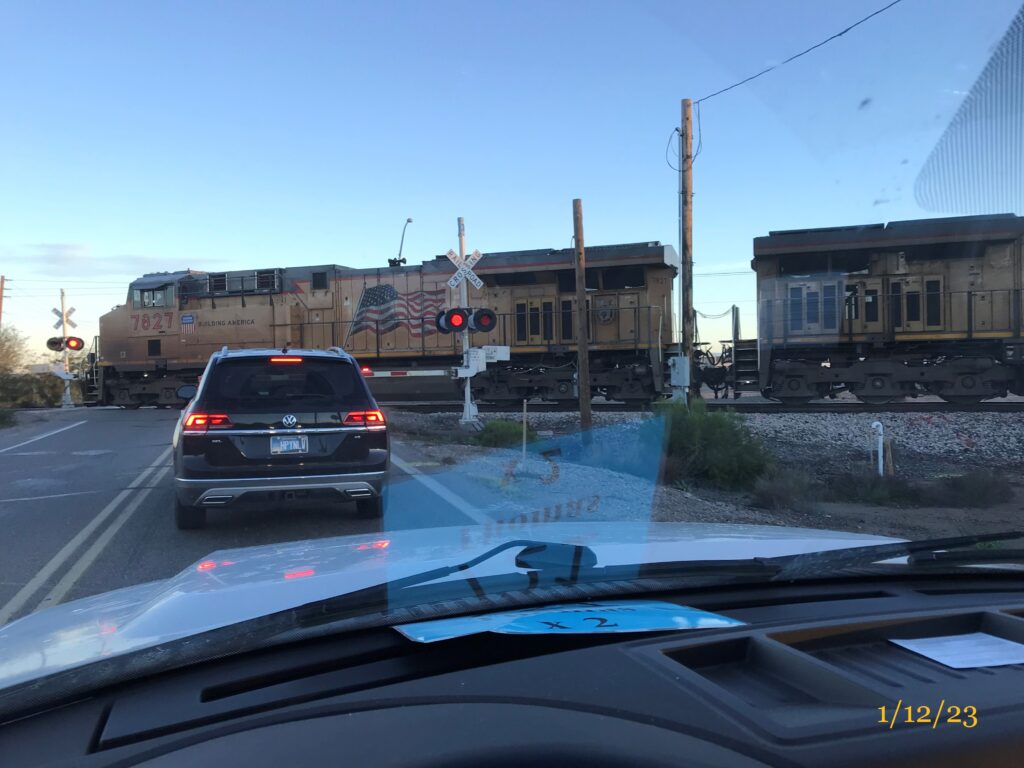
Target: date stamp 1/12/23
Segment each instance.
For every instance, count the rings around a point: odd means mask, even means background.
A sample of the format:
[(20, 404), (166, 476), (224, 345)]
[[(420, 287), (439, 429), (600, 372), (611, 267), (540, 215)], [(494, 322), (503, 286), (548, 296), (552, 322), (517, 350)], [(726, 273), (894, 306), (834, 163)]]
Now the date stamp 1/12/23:
[(914, 725), (925, 725), (934, 729), (940, 724), (956, 725), (970, 729), (978, 726), (979, 718), (977, 708), (972, 705), (950, 705), (943, 698), (935, 709), (930, 705), (913, 705), (904, 703), (902, 699), (893, 707), (887, 705), (879, 706), (880, 717), (878, 723), (887, 726), (891, 731), (898, 722), (901, 726)]

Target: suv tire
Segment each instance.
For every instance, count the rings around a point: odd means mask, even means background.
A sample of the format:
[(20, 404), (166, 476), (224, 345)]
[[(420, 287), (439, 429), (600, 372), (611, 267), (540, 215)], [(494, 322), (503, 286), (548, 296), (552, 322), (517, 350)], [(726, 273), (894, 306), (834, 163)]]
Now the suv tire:
[(175, 498), (175, 520), (177, 528), (181, 530), (197, 529), (205, 527), (207, 518), (207, 512), (205, 508), (184, 505)]

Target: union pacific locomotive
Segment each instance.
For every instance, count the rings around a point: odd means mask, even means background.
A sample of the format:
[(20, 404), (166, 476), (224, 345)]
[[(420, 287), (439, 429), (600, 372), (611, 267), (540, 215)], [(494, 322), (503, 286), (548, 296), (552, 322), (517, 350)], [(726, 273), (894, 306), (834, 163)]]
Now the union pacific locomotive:
[[(181, 405), (175, 394), (179, 385), (196, 382), (212, 352), (222, 347), (343, 348), (359, 358), (377, 398), (451, 398), (459, 390), (449, 371), (461, 363), (460, 335), (440, 332), (436, 321), (441, 310), (457, 306), (458, 293), (446, 285), (455, 269), (444, 255), (416, 266), (363, 269), (326, 265), (208, 273), (192, 271), (148, 274), (130, 283), (125, 304), (102, 316), (85, 384), (87, 402), (135, 407), (146, 405)], [(469, 288), (469, 306), (494, 310), (498, 319), (492, 331), (471, 333), (471, 346), (509, 345), (510, 360), (493, 364), (471, 380), (475, 395), (483, 401), (509, 402), (535, 396), (557, 401), (576, 399), (575, 359), (578, 334), (572, 249), (487, 253), (474, 269), (484, 283), (483, 289)], [(651, 401), (667, 388), (664, 356), (672, 337), (672, 282), (680, 263), (674, 248), (655, 242), (587, 247), (586, 286), (591, 385), (595, 394), (626, 401)]]
[(886, 224), (772, 232), (755, 240), (752, 266), (757, 275), (759, 309), (758, 357), (759, 377), (749, 386), (776, 400), (798, 402), (848, 391), (866, 403), (883, 403), (928, 392), (954, 403), (972, 403), (1010, 393), (1024, 395), (1024, 341), (1022, 329), (1024, 274), (1024, 218), (1008, 214), (890, 222)]

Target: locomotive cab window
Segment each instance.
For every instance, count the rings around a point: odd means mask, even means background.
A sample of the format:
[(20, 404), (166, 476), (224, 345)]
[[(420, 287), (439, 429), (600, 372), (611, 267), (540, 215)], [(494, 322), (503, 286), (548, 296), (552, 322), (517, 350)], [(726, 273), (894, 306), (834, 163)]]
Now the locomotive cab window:
[(327, 290), (328, 288), (327, 272), (312, 272), (311, 290)]
[[(575, 270), (561, 270), (556, 273), (559, 293), (574, 293), (576, 289)], [(586, 271), (586, 288), (589, 290), (599, 290), (599, 277), (598, 270), (589, 268)]]
[(633, 265), (635, 266), (609, 267), (602, 270), (601, 282), (603, 290), (619, 290), (644, 287), (645, 283), (644, 267)]
[(132, 303), (134, 308), (166, 307), (174, 305), (175, 297), (175, 293), (174, 286), (165, 286), (161, 288), (141, 290), (137, 289), (133, 290), (132, 295)]

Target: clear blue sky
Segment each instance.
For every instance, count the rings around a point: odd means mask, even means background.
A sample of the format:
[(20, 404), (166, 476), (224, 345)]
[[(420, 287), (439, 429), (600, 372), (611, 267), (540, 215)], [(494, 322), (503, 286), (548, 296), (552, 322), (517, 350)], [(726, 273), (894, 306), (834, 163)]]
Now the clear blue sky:
[[(61, 2), (9, 0), (0, 6), (0, 270), (11, 279), (3, 318), (43, 345), (59, 286), (66, 286), (84, 337), (96, 333), (98, 315), (123, 299), (126, 282), (144, 272), (185, 268), (236, 269), (332, 262), (355, 267), (382, 265), (396, 253), (403, 221), (411, 215), (405, 254), (415, 264), (456, 245), (456, 217), (466, 217), (468, 245), (486, 251), (569, 246), (572, 198), (583, 198), (588, 244), (658, 240), (678, 246), (676, 176), (665, 163), (665, 147), (684, 96), (697, 98), (803, 49), (885, 4), (885, 0), (546, 2)], [(702, 105), (703, 149), (695, 165), (695, 272), (747, 269), (752, 238), (773, 229), (839, 225), (938, 215), (915, 205), (914, 178), (1020, 5), (1017, 0), (906, 0), (902, 4), (793, 64)], [(753, 332), (753, 279), (743, 276), (697, 278), (697, 309), (717, 313), (735, 301), (745, 310), (744, 331)], [(725, 332), (717, 326), (703, 329), (705, 339)]]

